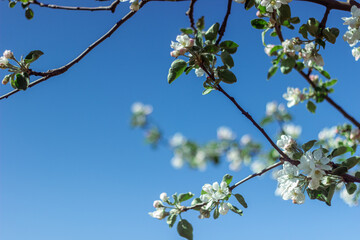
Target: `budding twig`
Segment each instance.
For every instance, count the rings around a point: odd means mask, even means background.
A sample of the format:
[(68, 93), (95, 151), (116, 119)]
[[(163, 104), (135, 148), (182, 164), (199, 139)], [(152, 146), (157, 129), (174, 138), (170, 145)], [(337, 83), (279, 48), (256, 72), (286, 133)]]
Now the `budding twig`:
[(191, 27), (194, 31), (196, 33), (197, 33), (197, 29), (196, 29), (193, 15), (194, 7), (195, 4), (197, 0), (191, 0), (191, 1), (188, 11), (187, 10), (186, 14), (189, 18), (190, 23)]

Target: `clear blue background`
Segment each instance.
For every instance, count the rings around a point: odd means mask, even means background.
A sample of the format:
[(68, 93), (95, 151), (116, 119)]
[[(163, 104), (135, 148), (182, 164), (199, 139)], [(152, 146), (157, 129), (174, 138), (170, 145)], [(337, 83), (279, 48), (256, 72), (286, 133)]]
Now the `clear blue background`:
[[(154, 105), (153, 117), (168, 137), (179, 131), (189, 138), (201, 142), (216, 138), (216, 128), (222, 125), (230, 126), (238, 136), (249, 133), (268, 147), (263, 137), (234, 107), (227, 99), (218, 93), (202, 96), (202, 81), (192, 73), (177, 80), (170, 86), (166, 80), (168, 68), (173, 59), (169, 56), (171, 40), (175, 40), (180, 28), (190, 26), (185, 15), (189, 2), (150, 2), (113, 35), (67, 72), (0, 102), (0, 240), (51, 240), (180, 239), (175, 229), (169, 229), (166, 223), (149, 217), (148, 212), (153, 211), (152, 202), (159, 198), (160, 192), (193, 192), (198, 195), (203, 184), (221, 180), (223, 175), (230, 172), (225, 162), (218, 167), (210, 166), (204, 173), (188, 169), (176, 170), (169, 165), (172, 153), (164, 148), (153, 150), (143, 143), (143, 132), (129, 128), (130, 106), (135, 100)], [(249, 205), (242, 218), (232, 213), (215, 220), (198, 220), (196, 211), (183, 214), (193, 224), (195, 239), (313, 239), (356, 239), (359, 235), (359, 208), (350, 208), (335, 195), (332, 208), (321, 202), (307, 200), (305, 204), (298, 206), (273, 195), (277, 184), (268, 175), (240, 185), (235, 191), (244, 195)], [(103, 34), (128, 11), (129, 3), (121, 3), (114, 14), (107, 12), (80, 12), (45, 9), (34, 6), (35, 16), (31, 21), (25, 19), (22, 8), (9, 9), (5, 0), (0, 5), (0, 51), (11, 49), (17, 57), (35, 49), (41, 49), (45, 54), (31, 67), (39, 72), (62, 66), (74, 58)], [(271, 61), (264, 53), (259, 30), (252, 29), (249, 21), (255, 17), (255, 9), (245, 12), (243, 5), (234, 3), (224, 39), (235, 40), (241, 46), (234, 58), (236, 63), (234, 70), (239, 80), (235, 85), (224, 86), (257, 121), (263, 117), (266, 103), (273, 100), (284, 102), (281, 96), (288, 86), (307, 87), (305, 80), (295, 73), (284, 76), (278, 73), (271, 81), (266, 81), (266, 74)], [(359, 66), (352, 57), (350, 46), (340, 38), (347, 31), (340, 18), (351, 14), (335, 10), (329, 15), (328, 26), (339, 26), (341, 33), (336, 46), (327, 45), (327, 51), (323, 53), (327, 70), (339, 80), (333, 98), (359, 120)], [(346, 120), (326, 102), (318, 106), (317, 115), (309, 114), (303, 103), (289, 110), (295, 117), (295, 123), (303, 126), (302, 141), (314, 139), (322, 128), (342, 123)], [(195, 18), (206, 15), (207, 28), (216, 21), (221, 22), (226, 10), (225, 1), (204, 0), (196, 2)], [(312, 15), (320, 19), (326, 9), (307, 2), (292, 2), (293, 16), (300, 16), (303, 22)], [(68, 1), (50, 1), (65, 5), (96, 5), (93, 1)], [(251, 173), (244, 167), (240, 172), (234, 173), (234, 179), (239, 180)], [(0, 94), (11, 91), (11, 86), (1, 86)], [(269, 126), (265, 129), (274, 137), (275, 126)], [(286, 39), (296, 36), (285, 32)]]

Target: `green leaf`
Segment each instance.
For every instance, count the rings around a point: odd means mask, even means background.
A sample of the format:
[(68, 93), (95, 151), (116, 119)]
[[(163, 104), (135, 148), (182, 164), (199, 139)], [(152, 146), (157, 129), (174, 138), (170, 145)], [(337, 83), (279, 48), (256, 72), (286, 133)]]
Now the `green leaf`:
[(251, 24), (252, 26), (253, 27), (257, 29), (266, 29), (268, 26), (268, 22), (262, 19), (255, 19), (251, 20)]
[(26, 18), (30, 20), (34, 17), (34, 14), (32, 10), (33, 9), (27, 8), (25, 12), (25, 14)]
[(194, 194), (190, 192), (187, 193), (179, 194), (178, 198), (180, 203), (190, 199), (194, 196)]
[(286, 20), (290, 19), (291, 17), (291, 12), (290, 8), (288, 4), (282, 4), (280, 8), (276, 10), (279, 17), (280, 23), (282, 23)]
[(235, 75), (230, 70), (224, 69), (218, 69), (218, 75), (221, 80), (222, 81), (229, 84), (235, 83), (237, 80)]
[(210, 93), (212, 91), (216, 89), (213, 88), (209, 88), (205, 89), (202, 93), (202, 95), (206, 95)]
[(214, 211), (213, 216), (214, 219), (217, 219), (219, 216), (220, 215), (218, 206), (217, 206)]
[(337, 83), (337, 79), (332, 79), (334, 80), (326, 81), (323, 85), (323, 86), (328, 87), (330, 87), (336, 84)]
[(225, 66), (229, 69), (233, 67), (234, 67), (234, 63), (233, 59), (229, 53), (225, 51), (224, 50), (221, 54), (221, 59)]
[(9, 3), (9, 7), (12, 8), (14, 8), (16, 4), (16, 2), (14, 1), (10, 1)]
[[(334, 44), (336, 41), (337, 35), (334, 34), (333, 31), (330, 30), (330, 28), (327, 28), (323, 30), (322, 33), (326, 40), (331, 43)], [(339, 30), (337, 29), (337, 34), (339, 34)], [(334, 31), (335, 32), (336, 34), (336, 31)]]
[(355, 157), (351, 157), (347, 159), (344, 162), (343, 161), (341, 165), (347, 167), (349, 169), (350, 169), (356, 166), (360, 161), (360, 157), (353, 156)]
[(16, 89), (22, 90), (26, 90), (28, 88), (30, 81), (30, 80), (27, 74), (25, 73), (17, 73), (15, 76), (15, 78), (11, 78), (11, 86)]
[(239, 45), (232, 41), (226, 40), (228, 41), (225, 41), (221, 42), (219, 46), (224, 49), (229, 50), (227, 49), (231, 49), (239, 47)]
[(197, 20), (196, 26), (198, 30), (202, 31), (204, 29), (205, 25), (204, 16), (203, 16)]
[(289, 21), (294, 24), (296, 24), (300, 23), (300, 21), (299, 17), (292, 17), (294, 18), (290, 18)]
[(219, 23), (216, 23), (214, 24), (209, 28), (205, 34), (205, 39), (211, 41), (212, 41), (216, 40), (219, 28)]
[(267, 74), (267, 80), (268, 80), (277, 72), (278, 68), (278, 66), (274, 65), (272, 66), (271, 66)]
[(311, 35), (315, 37), (318, 35), (319, 27), (319, 22), (314, 18), (310, 18), (307, 23), (307, 30), (310, 34)]
[(299, 160), (301, 158), (303, 154), (300, 152), (295, 152), (292, 157), (292, 159)]
[(291, 70), (295, 67), (296, 63), (295, 59), (291, 57), (287, 57), (287, 58), (282, 60), (281, 62), (281, 66), (280, 69), (283, 74), (287, 74), (291, 72)]
[(225, 176), (224, 174), (222, 181), (227, 183), (228, 187), (231, 182), (233, 178), (234, 177), (228, 174), (226, 174)]
[(352, 195), (356, 190), (357, 189), (357, 185), (355, 183), (351, 182), (350, 183), (346, 183), (346, 189), (348, 193), (348, 194)]
[(169, 215), (166, 221), (170, 228), (172, 228), (176, 221), (177, 217), (177, 216), (176, 214), (172, 214), (170, 215)]
[(330, 75), (329, 74), (329, 73), (324, 70), (323, 70), (319, 72), (321, 73), (321, 74), (328, 79), (331, 79)]
[(315, 113), (316, 109), (316, 105), (311, 101), (310, 100), (308, 101), (306, 106), (308, 110), (312, 113)]
[(337, 148), (332, 151), (331, 156), (333, 158), (341, 155), (347, 152), (348, 152), (349, 149), (348, 148), (344, 146), (341, 146)]
[(261, 126), (265, 126), (265, 125), (270, 123), (273, 122), (273, 118), (270, 116), (266, 116), (268, 117), (263, 118), (261, 122), (260, 123)]
[(274, 46), (270, 51), (269, 54), (272, 55), (274, 55), (272, 54), (283, 48), (281, 45), (276, 45), (278, 46)]
[(248, 10), (253, 6), (255, 5), (255, 0), (246, 0), (245, 5), (244, 3), (244, 7), (247, 11)]
[(170, 67), (167, 79), (168, 79), (168, 83), (170, 84), (182, 74), (185, 70), (187, 66), (187, 64), (184, 60), (178, 59), (176, 59), (171, 65), (171, 67)]
[(197, 47), (201, 47), (202, 49), (203, 45), (203, 37), (201, 32), (200, 31), (198, 32), (197, 33), (195, 37), (195, 44)]
[(193, 29), (189, 28), (182, 28), (179, 30), (185, 34), (193, 34), (194, 33)]
[(308, 26), (305, 24), (303, 24), (299, 29), (299, 33), (303, 35), (302, 36), (306, 39), (308, 39), (308, 31), (307, 30)]
[(218, 46), (211, 44), (210, 45), (206, 45), (203, 50), (204, 52), (213, 53), (217, 53), (221, 50), (220, 49)]
[(303, 148), (304, 152), (306, 152), (312, 148), (317, 141), (318, 140), (312, 140), (310, 141), (309, 141), (306, 143), (302, 145), (302, 150)]
[(192, 226), (187, 220), (183, 219), (181, 220), (180, 220), (177, 226), (177, 230), (180, 236), (181, 236), (189, 240), (192, 240), (193, 238), (193, 228)]
[(235, 206), (231, 205), (233, 204), (228, 203), (228, 205), (231, 211), (233, 211), (235, 213), (239, 214), (241, 217), (243, 215), (243, 211), (239, 209)]
[(246, 202), (245, 201), (244, 197), (240, 194), (236, 194), (234, 195), (240, 204), (245, 208), (249, 207), (248, 206)]
[(360, 171), (359, 171), (355, 173), (355, 177), (358, 178), (360, 178)]
[(35, 61), (41, 56), (44, 54), (42, 51), (38, 50), (34, 50), (32, 51), (25, 57), (24, 62), (27, 63), (31, 63)]
[(337, 184), (331, 184), (328, 190), (327, 198), (326, 203), (328, 206), (331, 206), (331, 202), (334, 194), (335, 193), (336, 185)]

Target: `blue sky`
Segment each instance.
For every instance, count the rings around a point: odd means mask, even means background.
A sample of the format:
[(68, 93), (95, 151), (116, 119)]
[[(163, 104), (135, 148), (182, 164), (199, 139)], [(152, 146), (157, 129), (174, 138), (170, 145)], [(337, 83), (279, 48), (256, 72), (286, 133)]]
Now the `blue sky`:
[[(225, 163), (216, 167), (210, 166), (204, 173), (188, 169), (175, 170), (170, 166), (171, 152), (163, 148), (154, 150), (143, 143), (143, 132), (129, 128), (130, 107), (133, 102), (140, 101), (154, 106), (153, 117), (168, 137), (179, 131), (189, 138), (202, 142), (216, 138), (216, 128), (222, 125), (231, 127), (238, 136), (248, 133), (266, 146), (264, 139), (248, 121), (218, 92), (202, 97), (202, 81), (192, 73), (188, 77), (183, 76), (170, 85), (166, 81), (168, 69), (173, 59), (169, 56), (171, 40), (175, 40), (180, 28), (189, 26), (188, 19), (184, 14), (188, 8), (188, 2), (170, 3), (153, 2), (148, 4), (113, 35), (67, 72), (0, 102), (0, 240), (28, 240), (167, 239), (180, 239), (175, 229), (169, 229), (166, 223), (149, 217), (148, 212), (153, 211), (152, 202), (159, 198), (160, 192), (192, 192), (199, 195), (203, 184), (221, 180), (225, 173), (233, 174), (236, 181), (251, 173), (245, 167), (239, 172), (231, 173)], [(358, 233), (360, 208), (349, 208), (336, 195), (331, 208), (320, 202), (307, 200), (304, 205), (298, 206), (274, 196), (276, 182), (265, 176), (242, 185), (235, 191), (243, 194), (249, 205), (241, 218), (231, 213), (216, 220), (199, 220), (195, 211), (183, 215), (193, 223), (195, 239), (243, 238), (260, 239), (323, 239), (354, 238)], [(38, 71), (45, 71), (66, 64), (102, 35), (128, 11), (128, 3), (121, 4), (113, 15), (107, 12), (76, 12), (45, 9), (34, 6), (35, 16), (32, 21), (26, 20), (20, 5), (10, 10), (4, 0), (0, 4), (0, 51), (11, 49), (17, 57), (38, 48), (45, 53), (31, 68)], [(264, 115), (265, 104), (270, 101), (284, 102), (281, 96), (288, 86), (304, 88), (307, 83), (295, 73), (284, 76), (278, 73), (271, 81), (266, 81), (266, 74), (271, 60), (264, 54), (261, 42), (261, 32), (250, 27), (250, 20), (255, 18), (255, 9), (245, 12), (242, 5), (234, 3), (224, 40), (231, 39), (240, 45), (234, 60), (238, 83), (225, 87), (257, 121)], [(326, 68), (334, 78), (339, 79), (332, 97), (358, 119), (359, 87), (359, 69), (351, 54), (351, 48), (339, 37), (336, 47), (329, 45), (323, 54)], [(322, 128), (342, 123), (346, 120), (326, 102), (318, 105), (317, 115), (309, 114), (303, 103), (289, 110), (295, 117), (294, 122), (303, 126), (302, 141), (314, 139)], [(194, 14), (196, 18), (204, 15), (207, 27), (216, 21), (221, 22), (226, 8), (222, 1), (198, 1)], [(299, 16), (303, 21), (312, 16), (321, 18), (325, 9), (306, 2), (293, 2), (292, 6), (293, 16)], [(346, 30), (340, 18), (350, 13), (332, 11), (327, 25), (339, 27), (342, 36)], [(93, 1), (77, 1), (77, 5), (92, 5)], [(0, 94), (11, 90), (9, 86), (1, 86)], [(266, 128), (274, 137), (274, 125)], [(60, 1), (71, 6), (73, 1)]]

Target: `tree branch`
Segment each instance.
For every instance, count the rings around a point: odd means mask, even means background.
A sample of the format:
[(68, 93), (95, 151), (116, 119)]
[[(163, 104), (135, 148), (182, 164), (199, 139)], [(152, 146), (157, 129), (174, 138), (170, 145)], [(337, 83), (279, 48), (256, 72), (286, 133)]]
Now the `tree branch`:
[(219, 32), (219, 38), (217, 40), (215, 45), (218, 45), (220, 42), (225, 32), (227, 24), (228, 18), (231, 13), (231, 9), (233, 0), (228, 0), (227, 9), (227, 11), (221, 26)]
[(37, 1), (37, 0), (33, 0), (29, 3), (43, 7), (54, 9), (69, 10), (88, 11), (110, 11), (113, 13), (114, 13), (116, 8), (120, 2), (120, 0), (116, 0), (113, 2), (108, 6), (90, 7), (81, 7), (65, 6), (61, 6), (52, 4), (48, 4), (40, 2)]
[(193, 15), (194, 7), (195, 4), (197, 0), (191, 0), (191, 1), (188, 11), (187, 10), (186, 14), (189, 18), (190, 24), (192, 29), (194, 30), (195, 34), (197, 33), (197, 29), (196, 29)]
[[(50, 70), (46, 72), (37, 72), (30, 69), (29, 70), (29, 74), (31, 75), (38, 76), (42, 76), (42, 78), (32, 82), (29, 84), (29, 88), (30, 88), (54, 76), (56, 76), (64, 73), (65, 72), (82, 59), (97, 46), (112, 35), (120, 26), (134, 15), (137, 11), (131, 11), (127, 14), (119, 21), (106, 33), (92, 44), (84, 51), (77, 57), (67, 64), (59, 68)], [(12, 95), (20, 91), (20, 90), (16, 89), (0, 97), (0, 100), (7, 98)], [(139, 7), (142, 8), (146, 3), (150, 1), (151, 0), (144, 0), (140, 2)]]

